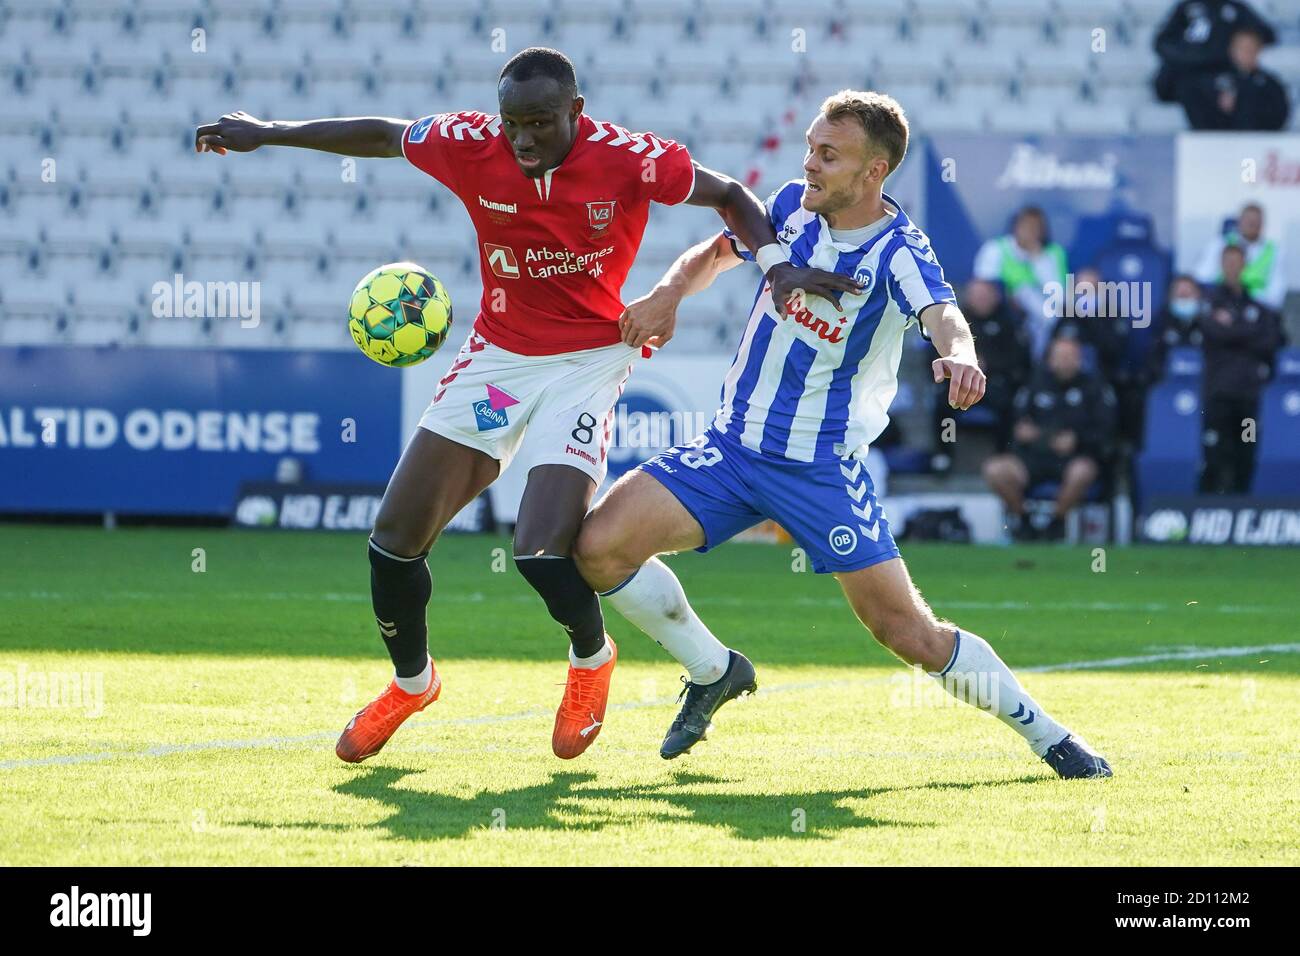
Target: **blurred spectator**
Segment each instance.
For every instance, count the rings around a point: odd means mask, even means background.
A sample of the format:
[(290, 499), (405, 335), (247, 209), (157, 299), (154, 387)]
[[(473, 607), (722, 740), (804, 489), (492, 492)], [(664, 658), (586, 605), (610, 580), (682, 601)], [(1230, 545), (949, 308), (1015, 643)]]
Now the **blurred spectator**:
[(1225, 235), (1217, 237), (1207, 245), (1196, 268), (1195, 276), (1202, 284), (1213, 285), (1222, 282), (1222, 254), (1226, 246), (1241, 246), (1245, 252), (1246, 266), (1241, 279), (1247, 293), (1255, 300), (1273, 309), (1281, 309), (1288, 285), (1283, 268), (1284, 257), (1277, 241), (1263, 238), (1263, 212), (1260, 206), (1249, 202), (1239, 213), (1235, 229)]
[[(988, 410), (996, 419), (992, 429), (997, 451), (1005, 451), (1010, 443), (1012, 423), (1012, 405), (1017, 392), (1027, 381), (1030, 369), (1030, 350), (1023, 317), (1012, 303), (1006, 300), (998, 284), (981, 279), (971, 279), (963, 289), (960, 304), (974, 334), (979, 361), (987, 379), (986, 393), (979, 406)], [(936, 388), (942, 394), (935, 404), (936, 430), (942, 430), (942, 421), (954, 414), (947, 402), (946, 382)]]
[(1084, 349), (1084, 368), (1097, 373), (1115, 391), (1119, 436), (1129, 448), (1136, 448), (1140, 440), (1140, 411), (1144, 396), (1143, 384), (1139, 376), (1132, 374), (1125, 360), (1129, 333), (1135, 318), (1135, 303), (1126, 290), (1117, 283), (1104, 283), (1097, 268), (1087, 267), (1074, 275), (1074, 299), (1072, 313), (1061, 318), (1053, 331), (1053, 337), (1074, 338)]
[(1178, 102), (1184, 81), (1211, 76), (1233, 68), (1228, 49), (1234, 33), (1247, 29), (1254, 30), (1266, 45), (1276, 40), (1272, 27), (1247, 4), (1238, 0), (1184, 0), (1175, 7), (1155, 38), (1154, 48), (1162, 63), (1154, 82), (1156, 97), (1163, 102)]
[(973, 270), (976, 278), (1000, 282), (1009, 298), (1018, 303), (1025, 314), (1032, 353), (1035, 358), (1041, 356), (1056, 318), (1045, 309), (1048, 285), (1057, 284), (1063, 289), (1067, 276), (1067, 257), (1063, 247), (1051, 241), (1046, 216), (1039, 207), (1026, 206), (1016, 213), (1010, 234), (987, 240), (977, 253)]
[(1131, 318), (1122, 314), (1122, 305), (1103, 282), (1099, 270), (1088, 266), (1074, 275), (1074, 299), (1070, 313), (1060, 319), (1053, 331), (1053, 337), (1069, 337), (1078, 339), (1085, 351), (1085, 367), (1091, 366), (1113, 385), (1123, 356)]
[(1201, 318), (1205, 370), (1202, 388), (1204, 397), (1204, 462), (1200, 487), (1202, 492), (1221, 494), (1247, 494), (1250, 488), (1255, 462), (1255, 431), (1261, 390), (1272, 374), (1276, 353), (1284, 343), (1279, 314), (1254, 300), (1244, 285), (1245, 255), (1240, 246), (1227, 246), (1222, 253), (1223, 282), (1210, 293), (1207, 314)]
[(1289, 114), (1289, 104), (1285, 88), (1274, 75), (1260, 68), (1258, 58), (1264, 41), (1255, 30), (1239, 30), (1232, 35), (1229, 50), (1231, 65), (1220, 72), (1193, 75), (1180, 80), (1178, 96), (1192, 128), (1202, 130), (1278, 130), (1285, 127)]
[(1173, 279), (1165, 303), (1153, 322), (1154, 337), (1145, 362), (1144, 385), (1150, 385), (1163, 379), (1169, 351), (1183, 346), (1201, 348), (1202, 338), (1200, 323), (1209, 303), (1197, 282), (1191, 275), (1181, 274)]
[[(1100, 377), (1082, 372), (1083, 352), (1078, 340), (1066, 336), (1053, 339), (1047, 354), (1047, 365), (1016, 396), (1014, 408), (1016, 416), (1011, 452), (989, 458), (982, 471), (991, 488), (1002, 498), (1011, 518), (1013, 536), (1021, 540), (1042, 536), (1059, 539), (1064, 536), (1064, 517), (1083, 500), (1109, 454), (1115, 426), (1115, 399), (1112, 390)], [(1047, 527), (1034, 527), (1025, 517), (1024, 499), (1027, 491), (1042, 483), (1059, 483), (1054, 507)]]

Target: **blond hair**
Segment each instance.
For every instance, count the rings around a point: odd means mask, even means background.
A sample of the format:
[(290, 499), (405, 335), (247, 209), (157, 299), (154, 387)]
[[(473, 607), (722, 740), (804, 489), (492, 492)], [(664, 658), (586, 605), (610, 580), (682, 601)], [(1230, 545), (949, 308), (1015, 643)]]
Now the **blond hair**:
[(859, 91), (844, 89), (828, 97), (821, 106), (821, 114), (830, 122), (853, 116), (862, 126), (867, 138), (868, 148), (882, 151), (889, 164), (889, 173), (894, 172), (901, 163), (906, 152), (909, 135), (909, 126), (901, 105), (893, 98), (885, 94), (869, 91)]

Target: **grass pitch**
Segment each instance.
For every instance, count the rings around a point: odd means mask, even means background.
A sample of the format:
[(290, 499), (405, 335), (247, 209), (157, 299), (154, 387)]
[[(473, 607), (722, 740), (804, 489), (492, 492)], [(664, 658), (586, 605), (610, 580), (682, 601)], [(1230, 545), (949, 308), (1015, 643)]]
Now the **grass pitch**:
[(434, 551), (431, 638), (445, 686), (441, 699), (404, 727), (381, 754), (357, 768), (337, 761), (332, 744), (350, 715), (386, 683), (390, 670), (370, 612), (364, 537), (204, 530), (100, 530), (0, 526), (0, 865), (191, 864), (1091, 864), (1292, 865), (1300, 862), (1300, 644), (1295, 634), (1300, 552), (1109, 548), (1102, 573), (1090, 549), (907, 547), (908, 565), (938, 613), (987, 638), (1048, 710), (1107, 754), (1118, 776), (1108, 781), (1059, 782), (1008, 728), (917, 683), (857, 625), (831, 578), (796, 571), (789, 548), (744, 544), (671, 559), (701, 615), (724, 640), (748, 653), (759, 668), (760, 694), (723, 709), (710, 740), (671, 764), (656, 755), (679, 689), (677, 665), (611, 610), (608, 623), (621, 648), (609, 713), (599, 741), (581, 759), (562, 763), (549, 753), (550, 728), (565, 672), (563, 636), (509, 562), (506, 539), (445, 537)]

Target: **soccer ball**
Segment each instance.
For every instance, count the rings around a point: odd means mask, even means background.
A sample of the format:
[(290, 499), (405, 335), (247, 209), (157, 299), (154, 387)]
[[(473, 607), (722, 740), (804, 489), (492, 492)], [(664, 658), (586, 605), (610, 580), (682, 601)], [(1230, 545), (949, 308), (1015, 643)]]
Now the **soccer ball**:
[(452, 321), (452, 304), (445, 287), (435, 276), (414, 263), (400, 262), (377, 267), (360, 280), (352, 294), (349, 310), (349, 332), (361, 351), (376, 362), (393, 367), (404, 367), (418, 364), (434, 354), (447, 338)]

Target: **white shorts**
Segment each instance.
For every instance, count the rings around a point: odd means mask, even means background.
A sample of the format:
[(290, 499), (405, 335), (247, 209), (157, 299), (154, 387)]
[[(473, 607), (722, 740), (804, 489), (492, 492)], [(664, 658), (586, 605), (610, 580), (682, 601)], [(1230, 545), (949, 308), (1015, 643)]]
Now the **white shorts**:
[(621, 343), (596, 349), (542, 356), (527, 356), (505, 351), (472, 330), (420, 421), (420, 426), (458, 443), (479, 450), (500, 461), (502, 472), (518, 456), (529, 469), (544, 464), (568, 464), (588, 474), (598, 486), (604, 481), (616, 405), (640, 351)]

